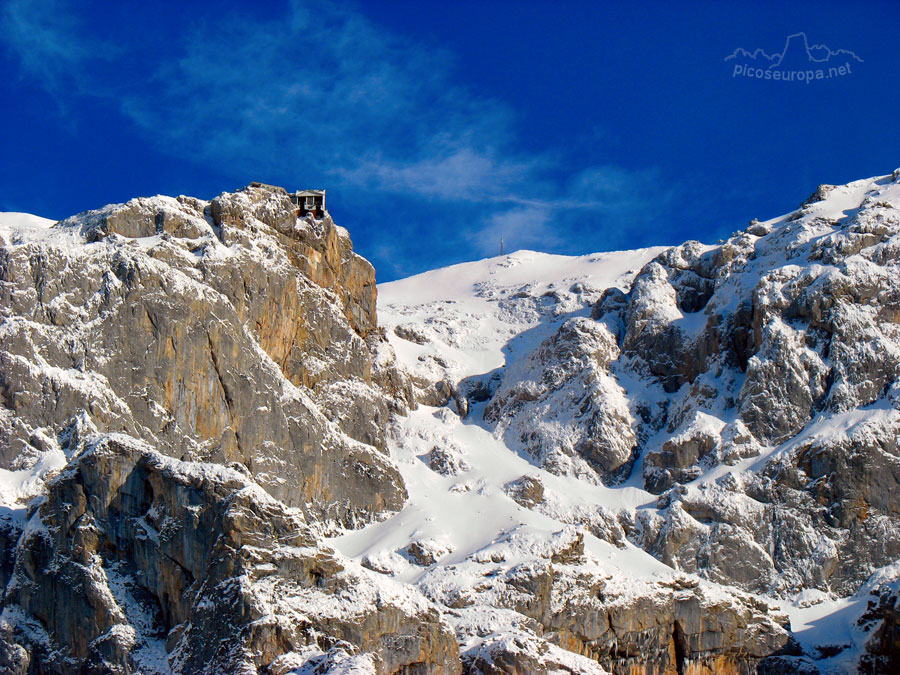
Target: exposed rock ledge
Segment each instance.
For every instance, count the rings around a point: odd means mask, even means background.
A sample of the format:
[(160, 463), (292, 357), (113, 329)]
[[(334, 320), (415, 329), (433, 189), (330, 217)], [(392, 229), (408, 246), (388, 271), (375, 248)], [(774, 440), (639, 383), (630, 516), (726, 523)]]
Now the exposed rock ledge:
[(29, 521), (18, 546), (14, 575), (7, 590), (1, 624), (0, 671), (13, 673), (64, 672), (114, 673), (167, 672), (166, 653), (173, 671), (184, 673), (284, 673), (294, 667), (335, 658), (338, 650), (368, 666), (371, 673), (456, 673), (460, 671), (456, 641), (434, 607), (417, 592), (368, 572), (318, 542), (298, 511), (290, 511), (253, 484), (243, 473), (217, 465), (188, 463), (170, 459), (123, 435), (98, 437), (50, 486), (49, 494)]

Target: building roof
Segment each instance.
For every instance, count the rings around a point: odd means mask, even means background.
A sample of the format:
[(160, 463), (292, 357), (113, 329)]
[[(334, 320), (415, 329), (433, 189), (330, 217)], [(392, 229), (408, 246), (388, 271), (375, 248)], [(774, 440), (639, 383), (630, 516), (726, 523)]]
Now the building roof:
[(292, 194), (303, 197), (312, 196), (319, 196), (324, 197), (326, 192), (323, 188), (323, 190), (299, 190)]

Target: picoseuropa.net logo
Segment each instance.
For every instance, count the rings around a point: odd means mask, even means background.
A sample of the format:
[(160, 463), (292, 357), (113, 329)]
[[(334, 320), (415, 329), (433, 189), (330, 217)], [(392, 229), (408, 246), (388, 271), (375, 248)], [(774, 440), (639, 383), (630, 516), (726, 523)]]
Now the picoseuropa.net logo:
[(833, 50), (826, 45), (818, 44), (810, 46), (805, 33), (801, 32), (787, 37), (783, 50), (779, 53), (768, 54), (761, 47), (751, 51), (739, 47), (723, 60), (733, 63), (732, 77), (742, 77), (751, 79), (799, 82), (810, 83), (815, 80), (823, 80), (853, 74), (853, 66), (864, 61), (853, 52), (845, 49)]

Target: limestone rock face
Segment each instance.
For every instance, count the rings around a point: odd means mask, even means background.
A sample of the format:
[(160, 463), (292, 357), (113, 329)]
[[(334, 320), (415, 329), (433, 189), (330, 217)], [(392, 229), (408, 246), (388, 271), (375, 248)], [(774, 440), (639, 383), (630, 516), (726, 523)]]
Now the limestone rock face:
[(328, 217), (300, 219), (285, 194), (263, 188), (249, 188), (206, 202), (191, 198), (143, 198), (82, 214), (40, 231), (9, 231), (0, 241), (0, 468), (29, 476), (0, 513), (0, 579), (5, 589), (0, 618), (0, 671), (15, 673), (286, 673), (291, 672), (460, 673), (458, 647), (437, 608), (416, 591), (364, 570), (323, 544), (316, 532), (357, 527), (401, 508), (407, 496), (402, 477), (385, 452), (387, 423), (416, 405), (413, 386), (376, 325), (374, 269), (353, 251), (349, 236)]
[[(515, 554), (494, 548), (492, 554), (453, 568), (459, 579), (475, 578), (467, 598), (447, 597), (446, 573), (433, 572), (433, 584), (427, 576), (421, 587), (435, 600), (457, 609), (451, 611), (463, 648), (463, 660), (473, 672), (544, 672), (536, 656), (544, 653), (548, 664), (561, 657), (555, 646), (578, 655), (612, 673), (752, 673), (763, 658), (781, 650), (788, 643), (787, 618), (767, 603), (748, 595), (728, 593), (686, 578), (665, 582), (645, 582), (634, 578), (604, 574), (579, 547), (580, 538), (564, 532), (553, 542), (539, 544), (525, 538), (517, 544), (535, 550), (545, 549), (544, 558), (512, 566), (504, 565), (502, 560)], [(488, 639), (479, 632), (487, 606), (494, 608), (494, 622), (510, 624), (502, 640)], [(591, 666), (574, 660), (557, 662), (569, 672), (590, 673)], [(464, 649), (470, 641), (478, 647)], [(495, 665), (488, 668), (488, 656)]]
[(644, 460), (644, 469), (645, 483), (648, 490), (655, 493), (663, 492), (677, 482), (686, 483), (702, 475), (702, 464), (710, 458), (710, 453), (719, 443), (722, 426), (717, 420), (698, 411), (691, 422), (678, 434), (666, 439), (658, 451), (648, 452)]
[(16, 550), (15, 568), (6, 593), (0, 627), (6, 647), (0, 658), (5, 673), (48, 672), (164, 673), (277, 672), (291, 665), (314, 664), (337, 644), (357, 657), (368, 654), (373, 673), (459, 673), (456, 642), (434, 608), (413, 590), (379, 579), (322, 545), (310, 531), (300, 512), (287, 509), (254, 484), (245, 473), (217, 465), (182, 462), (156, 453), (145, 444), (122, 434), (88, 438), (83, 450), (51, 484), (48, 494), (29, 521)]
[(526, 508), (530, 508), (535, 506), (544, 502), (544, 496), (545, 488), (539, 476), (532, 476), (526, 475), (506, 485), (506, 493), (517, 503)]
[[(613, 484), (628, 475), (639, 456), (643, 487), (662, 496), (660, 511), (623, 516), (629, 538), (672, 566), (759, 592), (789, 595), (810, 587), (847, 596), (877, 569), (894, 561), (900, 551), (900, 520), (894, 496), (900, 488), (899, 455), (895, 441), (900, 420), (897, 392), (900, 373), (900, 244), (900, 187), (895, 176), (822, 189), (793, 214), (751, 227), (714, 247), (692, 242), (664, 251), (639, 271), (628, 291), (610, 288), (593, 305), (590, 320), (579, 317), (564, 322), (530, 356), (509, 366), (484, 415), (551, 471)], [(726, 478), (727, 467), (739, 465), (740, 480)], [(707, 474), (722, 477), (723, 485), (702, 480)]]
[(285, 249), (292, 264), (316, 285), (331, 291), (340, 299), (344, 311), (353, 328), (364, 337), (377, 326), (375, 272), (370, 263), (353, 252), (352, 243), (346, 230), (335, 226), (331, 218), (298, 220), (294, 206), (286, 195), (260, 188), (249, 188), (237, 193), (224, 193), (210, 202), (209, 211), (214, 224), (220, 229), (223, 242), (227, 245), (253, 234), (261, 224)]
[[(353, 251), (346, 231), (325, 220), (298, 220), (289, 199), (261, 188), (250, 188), (205, 202), (189, 198), (149, 197), (75, 216), (55, 226), (39, 241), (0, 242), (0, 310), (4, 319), (0, 349), (0, 386), (5, 412), (0, 421), (0, 462), (4, 468), (25, 468), (47, 451), (70, 453), (82, 429), (124, 433), (145, 440), (163, 453), (180, 459), (242, 464), (276, 498), (321, 517), (346, 523), (365, 522), (384, 510), (397, 510), (406, 498), (402, 479), (390, 462), (372, 447), (384, 448), (384, 426), (390, 411), (404, 411), (411, 400), (398, 395), (407, 384), (391, 381), (390, 353), (379, 357), (378, 376), (373, 381), (373, 355), (364, 338), (372, 334), (376, 323), (374, 270)], [(334, 406), (336, 398), (352, 403)]]
[(900, 668), (900, 583), (895, 578), (893, 581), (882, 583), (872, 589), (870, 599), (866, 610), (857, 623), (868, 635), (865, 644), (865, 653), (860, 661), (859, 672), (864, 675), (892, 672)]
[(574, 318), (564, 322), (557, 332), (541, 344), (524, 363), (510, 369), (505, 378), (485, 409), (484, 419), (496, 423), (511, 447), (520, 447), (549, 470), (561, 474), (573, 473), (593, 482), (599, 477), (608, 482), (614, 482), (630, 470), (637, 441), (634, 428), (635, 421), (618, 384), (609, 372), (609, 364), (620, 354), (614, 335), (604, 326), (585, 318)]

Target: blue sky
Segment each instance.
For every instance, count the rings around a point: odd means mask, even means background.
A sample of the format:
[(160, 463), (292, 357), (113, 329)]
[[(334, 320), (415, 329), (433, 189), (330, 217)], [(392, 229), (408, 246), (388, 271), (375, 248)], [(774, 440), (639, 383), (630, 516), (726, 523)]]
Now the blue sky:
[[(256, 179), (295, 188), (326, 188), (334, 220), (351, 231), (357, 250), (375, 263), (380, 281), (497, 253), (501, 236), (508, 250), (524, 248), (571, 254), (726, 237), (753, 217), (766, 218), (794, 209), (820, 182), (837, 183), (892, 171), (900, 165), (900, 2), (750, 3), (452, 2), (217, 2), (127, 3), (8, 0), (0, 6), (0, 211), (26, 211), (55, 218), (144, 194), (188, 194), (208, 198)], [(811, 44), (852, 51), (847, 73), (806, 83), (734, 75), (736, 62), (724, 60), (738, 48), (778, 54), (789, 35), (803, 31)]]

